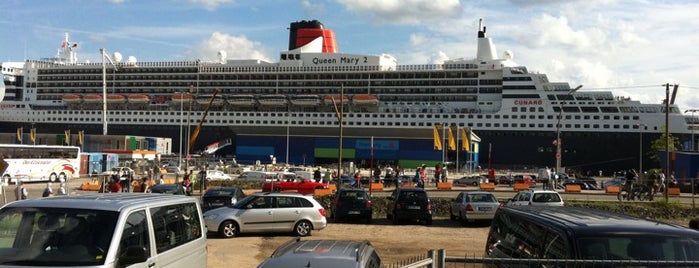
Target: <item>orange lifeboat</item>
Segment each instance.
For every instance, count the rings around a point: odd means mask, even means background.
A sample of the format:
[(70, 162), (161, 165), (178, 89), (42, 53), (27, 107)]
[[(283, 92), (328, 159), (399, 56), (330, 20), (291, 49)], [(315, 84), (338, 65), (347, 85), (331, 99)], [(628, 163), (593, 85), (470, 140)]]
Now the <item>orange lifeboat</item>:
[(114, 94), (111, 94), (107, 95), (107, 103), (125, 103), (126, 101), (126, 97), (123, 95)]
[(150, 100), (149, 96), (142, 94), (129, 94), (131, 95), (127, 95), (127, 101), (130, 103), (138, 103), (142, 104), (144, 103), (148, 103)]
[(375, 95), (355, 95), (352, 97), (352, 101), (354, 105), (369, 106), (378, 106), (379, 100), (378, 102), (378, 97)]
[(174, 104), (187, 104), (191, 103), (194, 99), (192, 95), (190, 94), (175, 94), (172, 96), (172, 100)]
[[(327, 105), (333, 105), (333, 99), (339, 105), (341, 97), (341, 95), (327, 95), (325, 96), (324, 97), (324, 104)], [(343, 95), (342, 98), (342, 104), (344, 105), (348, 105), (349, 103), (349, 98), (347, 95)]]
[(80, 95), (72, 94), (66, 94), (62, 96), (62, 100), (64, 103), (71, 104), (76, 104), (82, 102), (82, 98)]
[(101, 103), (103, 98), (102, 95), (96, 94), (91, 94), (83, 96), (83, 101), (86, 103)]

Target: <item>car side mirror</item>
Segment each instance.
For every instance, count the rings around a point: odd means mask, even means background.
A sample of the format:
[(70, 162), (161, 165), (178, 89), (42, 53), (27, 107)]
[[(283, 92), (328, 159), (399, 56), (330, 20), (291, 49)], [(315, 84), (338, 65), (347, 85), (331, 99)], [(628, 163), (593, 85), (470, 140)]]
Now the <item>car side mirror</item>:
[(131, 264), (139, 263), (144, 262), (148, 259), (148, 256), (146, 248), (142, 246), (130, 246), (126, 248), (125, 253), (120, 256), (119, 261), (120, 266), (127, 266)]

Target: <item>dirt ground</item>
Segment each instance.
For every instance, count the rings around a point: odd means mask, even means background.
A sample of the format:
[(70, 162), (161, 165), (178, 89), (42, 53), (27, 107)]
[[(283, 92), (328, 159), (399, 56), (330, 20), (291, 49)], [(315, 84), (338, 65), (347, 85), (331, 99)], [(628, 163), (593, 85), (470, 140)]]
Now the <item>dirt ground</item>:
[[(333, 239), (356, 240), (369, 240), (375, 247), (384, 264), (390, 264), (412, 257), (425, 255), (429, 249), (445, 249), (448, 256), (472, 256), (482, 257), (489, 227), (489, 222), (469, 224), (463, 227), (457, 222), (447, 219), (435, 218), (432, 226), (407, 223), (395, 226), (385, 219), (375, 219), (371, 225), (360, 223), (334, 223), (330, 220), (326, 229), (313, 231), (312, 235), (302, 239)], [(239, 237), (228, 239), (210, 235), (208, 241), (208, 267), (255, 267), (271, 254), (278, 246), (287, 241), (294, 238), (293, 234), (244, 234)]]

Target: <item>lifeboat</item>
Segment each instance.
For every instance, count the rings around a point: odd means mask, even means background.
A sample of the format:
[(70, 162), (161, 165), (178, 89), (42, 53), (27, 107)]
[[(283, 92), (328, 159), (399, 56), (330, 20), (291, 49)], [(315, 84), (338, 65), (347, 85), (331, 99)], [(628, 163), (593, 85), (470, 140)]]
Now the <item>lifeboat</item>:
[(352, 98), (352, 102), (354, 105), (367, 106), (378, 106), (379, 100), (378, 102), (378, 97), (375, 95), (354, 95)]
[(253, 106), (257, 103), (253, 95), (232, 95), (228, 97), (227, 102), (232, 105), (235, 106), (241, 106), (248, 107)]
[(168, 101), (168, 97), (164, 95), (158, 95), (154, 97), (153, 100), (154, 103), (166, 103)]
[(172, 97), (172, 99), (173, 103), (178, 105), (181, 104), (188, 104), (192, 102), (193, 100), (193, 96), (190, 94), (174, 94)]
[(287, 99), (285, 95), (281, 95), (277, 94), (275, 95), (262, 95), (258, 97), (258, 101), (260, 105), (267, 106), (283, 106), (287, 104)]
[[(341, 97), (341, 95), (327, 95), (325, 96), (324, 97), (324, 104), (327, 105), (333, 105), (333, 100), (339, 105)], [(347, 95), (343, 95), (342, 98), (342, 104), (345, 105), (349, 105), (349, 98)]]
[(320, 104), (320, 99), (318, 95), (295, 95), (297, 96), (292, 96), (290, 101), (292, 105), (303, 106), (316, 106)]
[(67, 104), (76, 104), (82, 102), (82, 98), (80, 95), (72, 94), (66, 94), (62, 96), (62, 101)]
[(86, 103), (102, 103), (103, 96), (98, 94), (89, 94), (91, 95), (87, 95), (83, 96), (83, 102)]
[(127, 99), (126, 98), (124, 95), (113, 94), (109, 94), (108, 96), (107, 94), (107, 103), (125, 103)]
[(196, 102), (200, 105), (208, 105), (210, 102), (212, 106), (221, 106), (225, 103), (225, 99), (221, 96), (220, 95), (216, 95), (213, 100), (213, 103), (211, 100), (213, 95), (200, 95), (200, 96), (196, 98)]
[(129, 103), (140, 104), (148, 103), (150, 100), (149, 96), (141, 94), (129, 94), (131, 95), (127, 95), (127, 100)]

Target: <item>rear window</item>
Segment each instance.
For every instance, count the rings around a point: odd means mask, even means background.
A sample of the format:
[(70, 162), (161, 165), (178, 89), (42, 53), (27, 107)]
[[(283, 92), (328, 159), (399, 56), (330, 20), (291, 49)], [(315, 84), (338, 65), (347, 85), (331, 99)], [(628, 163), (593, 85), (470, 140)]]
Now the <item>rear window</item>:
[(469, 196), (469, 202), (497, 202), (496, 198), (493, 195), (489, 194), (472, 194), (470, 195)]
[(560, 202), (561, 200), (559, 195), (555, 193), (535, 193), (533, 196), (532, 201), (535, 202)]
[(399, 199), (404, 200), (427, 200), (427, 196), (426, 192), (418, 191), (404, 191), (400, 193)]
[(586, 259), (613, 260), (631, 259), (632, 260), (670, 260), (674, 261), (693, 260), (699, 260), (699, 240), (681, 237), (660, 237), (638, 236), (606, 236), (604, 237), (589, 237), (576, 239), (578, 246), (578, 252), (581, 257)]
[(339, 198), (343, 200), (353, 200), (357, 199), (361, 200), (365, 199), (365, 193), (360, 191), (342, 191), (340, 194)]

